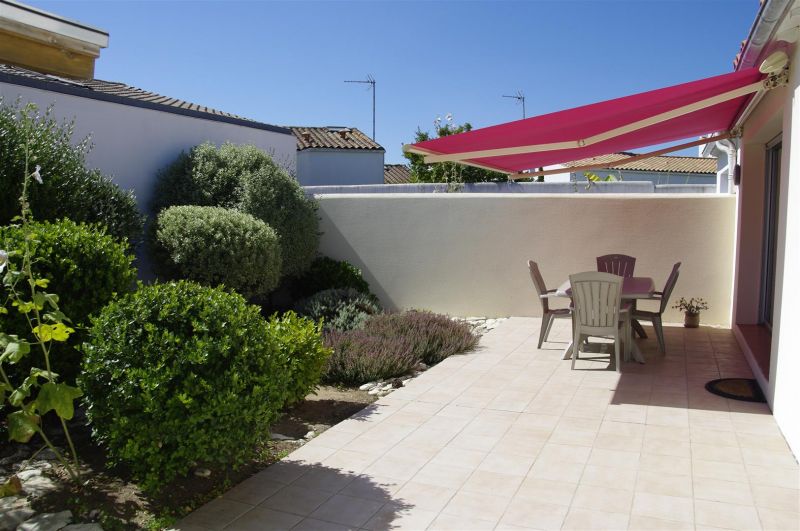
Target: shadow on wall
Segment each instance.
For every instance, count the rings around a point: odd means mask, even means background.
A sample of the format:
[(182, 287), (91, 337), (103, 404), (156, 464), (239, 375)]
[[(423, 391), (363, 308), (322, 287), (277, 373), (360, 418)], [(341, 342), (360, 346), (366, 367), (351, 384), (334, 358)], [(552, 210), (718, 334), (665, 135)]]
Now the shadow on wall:
[(377, 296), (380, 301), (382, 307), (386, 310), (394, 311), (401, 310), (395, 301), (391, 299), (390, 295), (373, 274), (355, 248), (350, 245), (346, 236), (342, 233), (324, 210), (320, 208), (318, 212), (320, 219), (320, 228), (325, 227), (325, 232), (329, 241), (335, 241), (338, 246), (334, 249), (326, 249), (324, 252), (320, 247), (319, 252), (324, 255), (336, 260), (346, 260), (361, 270), (363, 278), (369, 283), (369, 287), (373, 294)]

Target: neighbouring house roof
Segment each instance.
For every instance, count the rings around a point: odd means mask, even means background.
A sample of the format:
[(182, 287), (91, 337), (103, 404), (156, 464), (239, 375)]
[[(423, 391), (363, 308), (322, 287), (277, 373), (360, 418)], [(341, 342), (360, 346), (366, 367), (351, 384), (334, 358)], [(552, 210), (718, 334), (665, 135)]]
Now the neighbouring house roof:
[(2, 82), (92, 99), (183, 115), (198, 118), (230, 123), (236, 125), (286, 134), (292, 133), (289, 129), (256, 121), (183, 100), (162, 95), (122, 83), (93, 79), (75, 80), (37, 72), (23, 68), (0, 63), (0, 82)]
[(627, 152), (620, 152), (583, 159), (563, 164), (568, 167), (586, 166), (592, 164), (603, 165), (602, 169), (612, 169), (655, 172), (706, 174), (716, 174), (717, 168), (717, 158), (662, 155), (617, 165), (613, 163), (638, 154)]
[(383, 147), (356, 128), (332, 126), (319, 127), (289, 126), (297, 140), (297, 151), (314, 148), (325, 149), (366, 150), (377, 150), (384, 151)]
[(405, 184), (411, 182), (411, 175), (410, 168), (403, 164), (384, 164), (384, 184)]

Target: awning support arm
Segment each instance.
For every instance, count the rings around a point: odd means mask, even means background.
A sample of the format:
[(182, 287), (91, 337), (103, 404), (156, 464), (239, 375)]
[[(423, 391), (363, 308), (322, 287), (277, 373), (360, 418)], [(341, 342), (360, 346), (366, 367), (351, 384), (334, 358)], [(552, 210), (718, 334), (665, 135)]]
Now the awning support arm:
[(713, 136), (658, 150), (625, 158), (609, 163), (598, 163), (541, 171), (535, 171), (528, 173), (516, 173), (509, 175), (509, 180), (517, 180), (548, 175), (569, 173), (599, 169), (614, 168), (633, 162), (662, 155), (676, 151), (700, 145), (734, 137), (735, 135), (730, 132), (724, 132)]

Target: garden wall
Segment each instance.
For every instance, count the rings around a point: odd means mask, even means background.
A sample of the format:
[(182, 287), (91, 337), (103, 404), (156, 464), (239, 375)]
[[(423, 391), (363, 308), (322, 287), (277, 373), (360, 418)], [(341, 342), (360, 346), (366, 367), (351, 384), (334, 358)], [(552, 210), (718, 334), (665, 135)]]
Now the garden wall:
[(87, 157), (87, 167), (98, 169), (113, 179), (121, 188), (134, 190), (141, 210), (146, 211), (154, 188), (157, 172), (175, 160), (182, 151), (187, 151), (197, 144), (209, 141), (219, 145), (227, 141), (237, 144), (252, 144), (272, 154), (276, 161), (294, 171), (296, 162), (296, 140), (289, 130), (278, 132), (224, 122), (72, 95), (7, 83), (0, 82), (0, 94), (8, 104), (19, 99), (22, 105), (31, 102), (37, 104), (42, 111), (52, 105), (54, 119), (75, 122), (75, 142), (90, 134), (94, 147)]
[[(321, 253), (337, 259), (345, 259), (361, 267), (372, 288), (388, 308), (421, 308), (463, 316), (535, 316), (541, 314), (525, 262), (530, 259), (538, 261), (548, 287), (556, 287), (572, 273), (596, 269), (595, 256), (621, 252), (637, 257), (636, 275), (654, 277), (657, 289), (661, 289), (675, 261), (682, 261), (681, 275), (672, 298), (695, 296), (705, 297), (712, 309), (702, 315), (705, 323), (730, 327), (735, 209), (734, 196), (695, 194), (614, 194), (594, 195), (448, 194), (380, 194), (318, 195), (322, 232)], [(664, 320), (678, 323), (682, 316), (671, 309)]]

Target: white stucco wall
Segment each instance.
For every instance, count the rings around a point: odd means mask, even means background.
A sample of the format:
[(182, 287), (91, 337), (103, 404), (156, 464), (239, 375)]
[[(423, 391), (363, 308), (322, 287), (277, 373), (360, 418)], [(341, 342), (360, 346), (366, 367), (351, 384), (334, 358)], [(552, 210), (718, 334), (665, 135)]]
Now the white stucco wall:
[(800, 106), (796, 103), (800, 94), (800, 58), (795, 53), (791, 67), (791, 80), (785, 92), (782, 125), (782, 154), (780, 180), (780, 195), (775, 296), (774, 302), (770, 378), (768, 393), (772, 397), (771, 404), (774, 416), (796, 457), (800, 456), (800, 384), (800, 355), (798, 355), (796, 328), (800, 322), (800, 243)]
[(297, 178), (302, 186), (379, 184), (383, 184), (384, 174), (384, 152), (380, 150), (365, 150), (323, 149), (311, 148), (297, 152)]
[(272, 154), (276, 161), (289, 169), (294, 170), (296, 162), (296, 140), (292, 134), (285, 134), (216, 121), (85, 98), (6, 83), (0, 83), (0, 94), (7, 103), (21, 98), (22, 103), (33, 102), (43, 109), (53, 104), (53, 118), (75, 121), (75, 141), (91, 134), (94, 147), (87, 158), (87, 165), (111, 176), (120, 187), (133, 190), (137, 197), (140, 209), (146, 210), (151, 196), (157, 172), (175, 159), (181, 152), (205, 141), (221, 144), (227, 141), (238, 144), (252, 144)]
[[(712, 309), (702, 315), (705, 323), (730, 326), (735, 200), (730, 196), (695, 194), (558, 195), (546, 194), (361, 194), (357, 195), (320, 195), (321, 253), (339, 259), (345, 259), (361, 267), (374, 292), (388, 308), (425, 308), (454, 315), (533, 316), (541, 314), (525, 263), (531, 258), (539, 263), (548, 287), (556, 287), (572, 273), (596, 269), (595, 256), (617, 252), (637, 257), (636, 274), (653, 277), (660, 290), (675, 262), (682, 261), (681, 275), (672, 298), (698, 296), (708, 299)], [(670, 309), (664, 321), (680, 322), (683, 316)]]

